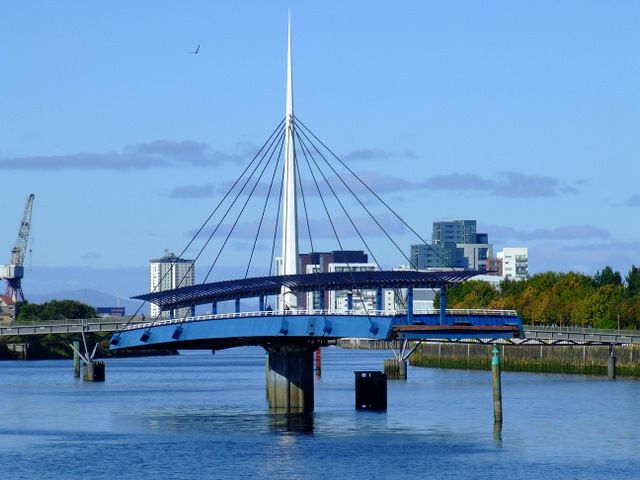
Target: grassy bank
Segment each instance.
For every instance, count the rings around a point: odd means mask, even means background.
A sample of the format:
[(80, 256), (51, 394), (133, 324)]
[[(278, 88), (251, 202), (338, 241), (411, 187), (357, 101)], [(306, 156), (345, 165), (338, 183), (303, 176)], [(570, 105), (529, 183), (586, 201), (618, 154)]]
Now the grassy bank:
[[(500, 347), (503, 370), (513, 371), (577, 374), (606, 375), (610, 348), (603, 346), (514, 346), (505, 345)], [(486, 370), (490, 370), (491, 353), (492, 345), (465, 345), (445, 343), (441, 344), (422, 344), (410, 357), (410, 365), (429, 367)], [(640, 377), (640, 347), (628, 345), (615, 347), (617, 375), (623, 376)]]

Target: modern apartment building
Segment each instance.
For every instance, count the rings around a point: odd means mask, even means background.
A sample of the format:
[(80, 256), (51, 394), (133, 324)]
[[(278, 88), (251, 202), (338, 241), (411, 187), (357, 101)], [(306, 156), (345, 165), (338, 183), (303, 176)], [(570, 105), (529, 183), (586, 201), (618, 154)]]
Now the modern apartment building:
[(501, 269), (503, 279), (522, 280), (528, 278), (528, 247), (508, 247), (497, 253), (497, 257), (501, 262)]
[[(181, 287), (191, 286), (195, 284), (195, 264), (194, 260), (190, 260), (178, 258), (174, 253), (165, 250), (165, 255), (158, 259), (153, 259), (149, 261), (149, 291), (152, 292), (164, 291)], [(179, 318), (188, 316), (192, 313), (191, 309), (187, 307), (171, 311), (161, 311), (157, 305), (151, 303), (150, 308), (150, 315), (152, 319), (157, 317), (164, 318)]]
[(413, 267), (419, 269), (452, 268), (485, 272), (487, 268), (487, 260), (492, 257), (493, 246), (488, 242), (488, 233), (477, 233), (476, 220), (448, 220), (433, 223), (432, 244), (419, 244), (411, 246), (410, 258)]

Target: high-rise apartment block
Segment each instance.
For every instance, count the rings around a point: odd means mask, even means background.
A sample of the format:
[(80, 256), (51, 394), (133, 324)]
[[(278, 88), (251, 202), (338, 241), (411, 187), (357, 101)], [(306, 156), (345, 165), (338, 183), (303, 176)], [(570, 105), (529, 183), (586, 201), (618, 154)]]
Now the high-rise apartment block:
[[(165, 255), (158, 259), (153, 259), (149, 261), (149, 292), (155, 292), (169, 290), (181, 287), (191, 286), (195, 284), (195, 265), (194, 260), (190, 260), (179, 258), (173, 253), (165, 249)], [(150, 308), (150, 316), (153, 318), (180, 318), (185, 317), (192, 313), (191, 309), (187, 307), (178, 309), (171, 311), (161, 311), (157, 305), (151, 303)]]
[(487, 269), (487, 260), (492, 257), (492, 244), (488, 243), (488, 235), (484, 233), (477, 233), (476, 226), (476, 220), (451, 220), (447, 221), (433, 222), (432, 244), (420, 244), (411, 246), (410, 259), (413, 267), (419, 269), (453, 268), (467, 270), (476, 270), (484, 273)]

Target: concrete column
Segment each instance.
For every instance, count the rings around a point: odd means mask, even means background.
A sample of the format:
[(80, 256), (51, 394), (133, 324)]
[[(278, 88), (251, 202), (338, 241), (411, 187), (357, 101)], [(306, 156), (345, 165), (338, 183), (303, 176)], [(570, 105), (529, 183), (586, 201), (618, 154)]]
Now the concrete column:
[(440, 290), (440, 324), (445, 324), (446, 322), (446, 287), (442, 286)]
[(100, 382), (105, 381), (105, 366), (104, 362), (95, 362), (91, 361), (84, 364), (84, 371), (83, 380), (93, 382)]
[(503, 419), (501, 385), (501, 371), (499, 350), (496, 345), (492, 350), (492, 359), (491, 363), (492, 371), (493, 396), (494, 410), (494, 423), (501, 426)]
[(89, 381), (93, 382), (95, 377), (95, 366), (94, 362), (84, 363), (84, 371), (83, 380), (85, 381)]
[(79, 378), (80, 376), (80, 358), (77, 352), (78, 351), (80, 350), (80, 343), (78, 340), (74, 340), (73, 343), (74, 348), (73, 355), (73, 373), (75, 378)]
[(399, 360), (395, 359), (384, 359), (384, 372), (388, 380), (407, 380), (407, 360)]
[(317, 346), (312, 344), (291, 345), (269, 345), (264, 347), (268, 353), (268, 358), (266, 367), (267, 387), (267, 395), (270, 411), (274, 413), (309, 413), (314, 411), (314, 382), (313, 353)]

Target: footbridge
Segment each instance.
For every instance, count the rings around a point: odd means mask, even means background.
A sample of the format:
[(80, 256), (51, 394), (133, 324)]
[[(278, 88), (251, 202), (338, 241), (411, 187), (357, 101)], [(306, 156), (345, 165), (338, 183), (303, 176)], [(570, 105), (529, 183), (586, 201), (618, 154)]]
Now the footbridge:
[[(432, 252), (442, 260), (442, 271), (418, 271), (416, 263), (392, 237), (389, 231), (402, 232), (430, 245), (293, 113), (293, 83), (291, 33), (289, 28), (285, 116), (172, 264), (151, 286), (152, 293), (133, 297), (153, 304), (154, 318), (148, 322), (131, 322), (112, 336), (110, 348), (217, 349), (243, 345), (261, 345), (267, 352), (267, 396), (272, 411), (313, 412), (313, 352), (321, 346), (345, 337), (408, 341), (430, 338), (511, 338), (524, 336), (520, 321), (514, 311), (458, 311), (446, 309), (446, 291), (475, 276), (477, 272), (459, 271), (434, 247)], [(214, 269), (232, 235), (248, 256), (244, 278), (212, 281)], [(220, 245), (200, 285), (182, 281), (195, 275), (180, 270), (177, 261), (193, 266), (209, 245)], [(414, 310), (415, 289), (438, 289), (440, 302), (438, 311)], [(233, 314), (218, 313), (219, 302), (234, 302)], [(195, 315), (202, 305), (210, 306), (211, 315)], [(405, 261), (403, 269), (393, 270), (382, 266)], [(362, 250), (350, 250), (345, 243), (357, 242)], [(193, 251), (196, 259), (190, 263), (183, 256)], [(309, 253), (300, 253), (302, 242), (308, 245)], [(263, 277), (248, 273), (269, 270)], [(377, 257), (372, 246), (376, 245), (381, 255)], [(376, 235), (375, 243), (364, 236)], [(249, 221), (244, 213), (254, 211)], [(276, 256), (277, 237), (280, 254)]]
[[(198, 348), (217, 349), (243, 345), (252, 345), (304, 343), (325, 344), (329, 341), (347, 337), (367, 338), (381, 340), (417, 340), (431, 338), (466, 338), (470, 337), (497, 338), (524, 337), (520, 320), (514, 310), (446, 310), (446, 289), (475, 276), (475, 272), (374, 271), (370, 272), (343, 272), (264, 277), (218, 282), (141, 295), (134, 298), (155, 303), (163, 310), (171, 311), (196, 305), (211, 304), (211, 312), (216, 312), (218, 302), (234, 300), (236, 312), (163, 319), (140, 323), (132, 323), (112, 337), (112, 349), (127, 348)], [(320, 309), (290, 308), (275, 311), (265, 306), (265, 298), (279, 294), (284, 286), (292, 293), (315, 292), (320, 302)], [(412, 297), (415, 288), (437, 288), (440, 292), (440, 310), (414, 310)], [(353, 287), (376, 292), (376, 309), (353, 308)], [(383, 290), (405, 290), (406, 307), (402, 309), (383, 309)], [(345, 310), (324, 309), (323, 301), (327, 291), (348, 291)], [(241, 311), (241, 300), (257, 296), (259, 307), (257, 311)]]

